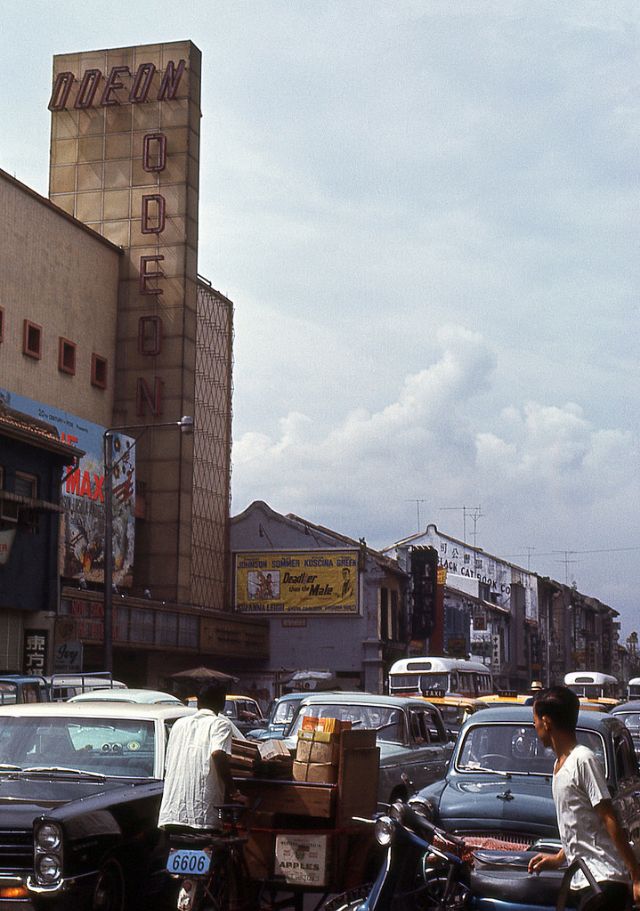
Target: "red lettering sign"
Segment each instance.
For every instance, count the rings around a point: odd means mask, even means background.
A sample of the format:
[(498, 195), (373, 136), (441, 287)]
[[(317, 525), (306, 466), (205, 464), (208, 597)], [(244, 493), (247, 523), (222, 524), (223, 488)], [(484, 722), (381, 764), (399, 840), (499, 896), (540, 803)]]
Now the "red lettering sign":
[(163, 294), (163, 289), (152, 287), (148, 287), (147, 282), (156, 279), (164, 277), (164, 272), (160, 269), (153, 271), (147, 271), (147, 265), (152, 262), (160, 262), (164, 260), (164, 256), (159, 254), (144, 256), (140, 256), (140, 266), (139, 289), (140, 293), (144, 295), (158, 295)]
[(48, 109), (52, 111), (59, 111), (65, 109), (71, 87), (75, 80), (73, 73), (69, 72), (62, 72), (57, 75), (53, 88), (49, 104)]
[(172, 100), (175, 98), (179, 84), (185, 68), (185, 60), (180, 60), (176, 69), (173, 61), (169, 61), (166, 66), (165, 71), (158, 93), (158, 100), (162, 101), (167, 99)]
[(129, 96), (129, 102), (133, 104), (141, 103), (146, 101), (156, 68), (154, 64), (150, 63), (144, 63), (139, 66), (134, 79)]
[[(165, 169), (166, 164), (167, 150), (166, 136), (161, 133), (153, 133), (144, 135), (143, 144), (143, 169), (148, 172), (159, 172)], [(157, 143), (157, 147), (153, 148), (152, 143)]]
[(158, 316), (151, 315), (139, 317), (138, 330), (138, 351), (141, 355), (148, 356), (156, 356), (160, 354), (162, 345), (162, 319)]
[(90, 69), (85, 72), (79, 88), (74, 107), (76, 109), (86, 109), (91, 107), (95, 95), (102, 76), (100, 69)]
[(147, 405), (153, 416), (160, 416), (163, 412), (162, 405), (163, 381), (158, 378), (154, 378), (154, 387), (152, 391), (146, 381), (143, 377), (139, 377), (137, 381), (136, 396), (136, 412), (137, 416), (142, 417), (146, 415), (145, 405)]
[(159, 194), (152, 194), (142, 196), (141, 229), (141, 233), (146, 234), (154, 233), (159, 234), (163, 232), (165, 227), (165, 198)]
[(114, 94), (116, 90), (124, 88), (124, 84), (118, 77), (123, 74), (131, 75), (128, 67), (123, 65), (112, 67), (109, 73), (100, 103), (103, 106), (117, 105), (121, 103)]

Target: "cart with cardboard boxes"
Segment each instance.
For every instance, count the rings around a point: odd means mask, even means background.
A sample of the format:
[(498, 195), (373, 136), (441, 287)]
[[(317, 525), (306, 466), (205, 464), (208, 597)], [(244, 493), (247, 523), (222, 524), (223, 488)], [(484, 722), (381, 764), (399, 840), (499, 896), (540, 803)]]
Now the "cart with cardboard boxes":
[(371, 817), (377, 806), (379, 751), (374, 730), (351, 730), (349, 723), (330, 718), (305, 718), (298, 736), (296, 753), (293, 758), (283, 741), (255, 742), (233, 741), (232, 770), (237, 787), (255, 809), (249, 824), (245, 855), (250, 877), (262, 885), (260, 907), (301, 910), (304, 895), (310, 892), (324, 895), (349, 889), (364, 882), (374, 843), (372, 827), (353, 820), (354, 816)]

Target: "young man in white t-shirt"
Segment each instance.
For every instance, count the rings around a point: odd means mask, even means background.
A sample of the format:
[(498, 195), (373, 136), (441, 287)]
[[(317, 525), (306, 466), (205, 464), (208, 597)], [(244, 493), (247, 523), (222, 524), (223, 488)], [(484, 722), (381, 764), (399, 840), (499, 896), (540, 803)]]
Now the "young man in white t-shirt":
[(165, 767), (165, 782), (158, 823), (159, 827), (171, 829), (176, 827), (199, 830), (217, 829), (221, 827), (219, 807), (229, 801), (243, 802), (243, 798), (235, 789), (228, 760), (232, 738), (246, 739), (223, 712), (226, 696), (225, 684), (215, 683), (202, 688), (198, 696), (198, 712), (177, 720), (172, 728), (168, 743)]
[[(545, 869), (557, 869), (565, 860), (569, 863), (581, 857), (605, 893), (605, 902), (598, 911), (624, 911), (631, 908), (631, 900), (640, 901), (640, 867), (613, 807), (601, 764), (591, 750), (577, 743), (576, 728), (580, 701), (573, 691), (564, 686), (556, 686), (543, 691), (534, 698), (533, 709), (535, 730), (543, 745), (552, 748), (556, 756), (552, 787), (562, 848), (557, 854), (538, 854), (530, 861), (529, 872), (537, 873)], [(581, 890), (588, 891), (586, 878), (580, 870), (572, 880), (572, 888), (579, 898)]]

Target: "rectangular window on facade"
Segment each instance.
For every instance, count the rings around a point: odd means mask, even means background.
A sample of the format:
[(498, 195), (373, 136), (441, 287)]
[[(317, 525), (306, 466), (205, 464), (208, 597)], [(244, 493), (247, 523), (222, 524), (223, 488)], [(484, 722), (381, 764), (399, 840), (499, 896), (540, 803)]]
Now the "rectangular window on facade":
[(22, 497), (33, 499), (37, 497), (38, 480), (36, 476), (18, 471), (16, 473), (14, 487), (14, 493)]
[(0, 342), (4, 341), (3, 340), (4, 330), (4, 308), (0, 307)]
[(106, 389), (107, 385), (107, 360), (93, 352), (92, 356), (91, 371), (91, 384), (102, 389)]
[(384, 641), (388, 641), (390, 637), (389, 634), (389, 604), (388, 589), (385, 587), (380, 587), (380, 638)]
[(76, 344), (60, 336), (59, 341), (58, 368), (60, 371), (71, 375), (75, 375), (76, 369)]
[(33, 358), (40, 359), (42, 354), (42, 327), (25, 319), (23, 323), (23, 354)]

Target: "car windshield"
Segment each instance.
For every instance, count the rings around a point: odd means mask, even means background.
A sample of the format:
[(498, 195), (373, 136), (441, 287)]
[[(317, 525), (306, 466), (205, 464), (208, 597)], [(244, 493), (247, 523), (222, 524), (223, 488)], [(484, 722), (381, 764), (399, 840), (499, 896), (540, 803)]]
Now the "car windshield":
[[(538, 737), (532, 724), (496, 723), (495, 724), (473, 725), (467, 731), (458, 751), (455, 764), (457, 770), (468, 771), (479, 769), (501, 772), (552, 775), (555, 757), (551, 748), (544, 748)], [(603, 740), (597, 732), (578, 729), (577, 734), (578, 742), (592, 750), (606, 769), (606, 760)]]
[(467, 709), (461, 705), (438, 705), (445, 725), (445, 727), (460, 726), (464, 721), (467, 715)]
[(373, 729), (377, 731), (377, 741), (404, 742), (404, 735), (403, 714), (400, 709), (382, 705), (364, 705), (324, 703), (302, 706), (289, 735), (295, 735), (302, 725), (302, 717), (327, 718), (333, 718), (351, 722), (353, 728), (360, 730), (365, 729)]
[(298, 706), (298, 702), (291, 700), (286, 700), (276, 705), (272, 721), (272, 723), (279, 724), (288, 724), (293, 717)]
[(155, 734), (153, 721), (125, 719), (80, 718), (75, 717), (3, 717), (0, 724), (0, 765), (17, 767), (21, 769), (42, 767), (71, 769), (108, 776), (146, 778), (154, 777)]
[(623, 713), (616, 713), (616, 717), (620, 717), (623, 721), (631, 733), (636, 736), (640, 735), (640, 712), (625, 712)]

